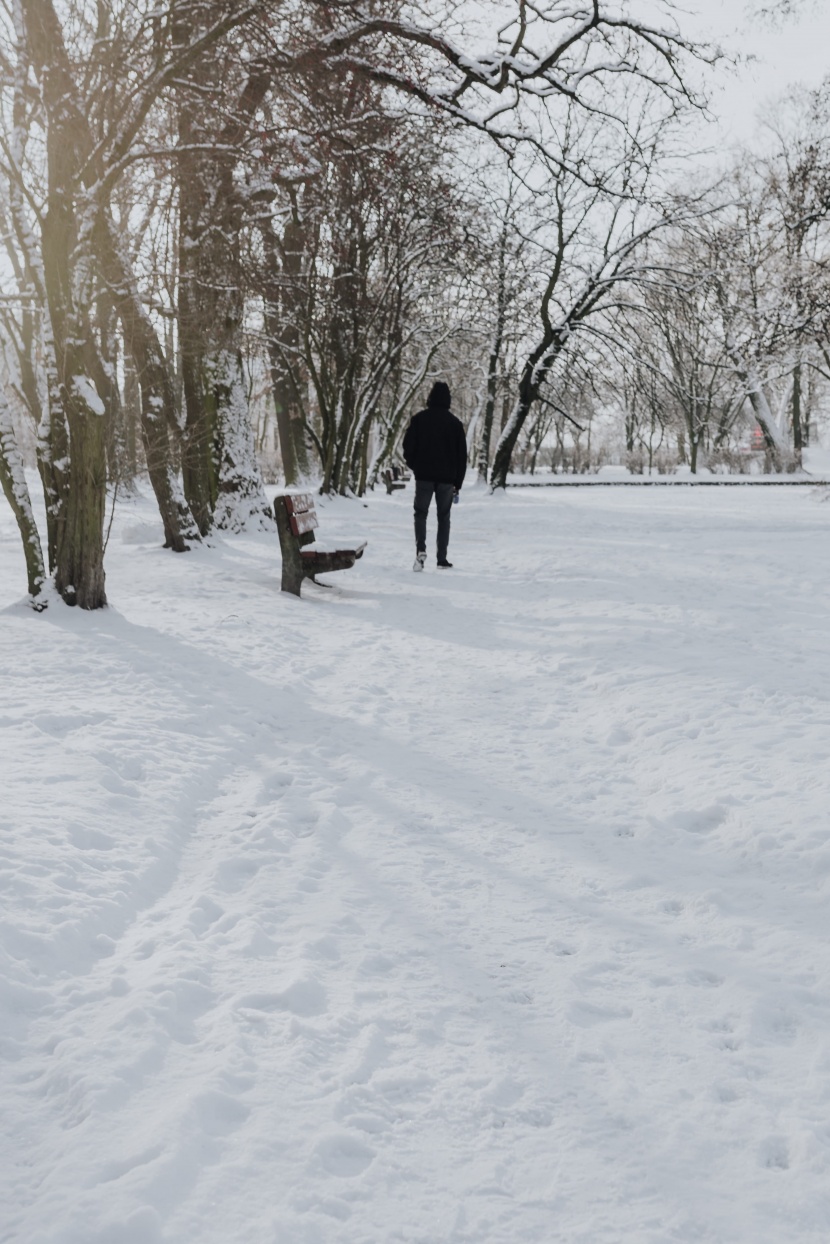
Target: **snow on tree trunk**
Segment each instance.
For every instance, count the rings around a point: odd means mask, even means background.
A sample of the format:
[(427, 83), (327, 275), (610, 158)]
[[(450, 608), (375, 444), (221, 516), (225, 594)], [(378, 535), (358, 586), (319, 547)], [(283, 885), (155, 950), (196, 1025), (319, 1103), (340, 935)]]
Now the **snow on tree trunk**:
[(793, 457), (791, 448), (785, 435), (779, 427), (770, 407), (758, 369), (754, 364), (748, 364), (743, 377), (748, 398), (774, 460), (778, 471)]
[(207, 373), (210, 379), (216, 419), (218, 447), (218, 493), (214, 517), (215, 525), (222, 529), (238, 532), (247, 529), (274, 530), (275, 526), (264, 491), (249, 414), (245, 380), (241, 356), (229, 350), (223, 350), (207, 361)]
[(43, 487), (46, 508), (48, 561), (50, 572), (54, 572), (57, 560), (57, 549), (62, 539), (65, 523), (69, 460), (69, 440), (65, 416), (61, 403), (51, 326), (48, 315), (44, 315), (43, 348), (46, 359), (46, 371), (47, 391), (37, 432), (37, 463)]
[(490, 481), (492, 489), (505, 488), (508, 473), (511, 467), (513, 451), (517, 442), (519, 434), (529, 412), (532, 400), (520, 395), (513, 407), (496, 447)]
[[(61, 404), (55, 348), (50, 319), (46, 307), (46, 282), (39, 242), (32, 227), (21, 182), (14, 176), (8, 182), (8, 200), (17, 241), (23, 255), (24, 271), (33, 283), (39, 306), (37, 318), (46, 384), (46, 398), (41, 402), (35, 377), (35, 332), (30, 339), (31, 393), (29, 404), (33, 417), (40, 408), (36, 447), (37, 464), (43, 487), (46, 512), (48, 565), (51, 573), (55, 569), (58, 545), (63, 530), (69, 449), (67, 428)], [(30, 68), (25, 25), (21, 0), (13, 0), (12, 11), (16, 45), (16, 58), (13, 68), (14, 88), (12, 114), (11, 154), (14, 167), (22, 170), (29, 135), (27, 89)]]
[(0, 484), (15, 516), (22, 540), (27, 572), (28, 590), (33, 607), (38, 610), (46, 608), (46, 601), (41, 596), (46, 578), (41, 542), (34, 515), (24, 471), (23, 461), (16, 442), (11, 409), (4, 394), (0, 390)]
[(733, 326), (740, 309), (739, 304), (731, 303), (723, 279), (717, 279), (715, 286), (724, 326), (724, 348), (733, 365), (735, 374), (740, 382), (749, 401), (756, 420), (761, 429), (776, 471), (780, 471), (793, 464), (795, 459), (786, 435), (778, 425), (771, 409), (754, 351), (758, 350), (757, 339), (748, 345), (739, 344)]
[[(261, 66), (254, 67), (219, 129), (213, 105), (222, 80), (222, 60), (211, 51), (200, 57), (177, 83), (177, 106), (179, 194), (179, 329), (186, 415), (182, 457), (185, 494), (202, 533), (212, 524), (235, 532), (251, 526), (273, 530), (275, 525), (267, 506), (250, 419), (241, 350), (245, 309), (241, 255), (245, 192), (235, 177), (242, 142), (267, 92), (271, 74)], [(217, 0), (197, 0), (195, 4), (177, 7), (172, 29), (174, 43), (185, 48), (221, 16), (225, 6)]]

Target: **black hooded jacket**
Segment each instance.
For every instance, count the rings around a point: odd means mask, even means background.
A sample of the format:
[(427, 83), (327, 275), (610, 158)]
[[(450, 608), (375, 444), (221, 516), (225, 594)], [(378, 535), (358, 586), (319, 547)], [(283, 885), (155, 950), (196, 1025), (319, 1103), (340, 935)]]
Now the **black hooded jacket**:
[(461, 490), (467, 466), (467, 449), (465, 432), (461, 421), (447, 409), (427, 408), (414, 415), (404, 436), (403, 452), (406, 463), (414, 473), (416, 480), (453, 484), (456, 490)]

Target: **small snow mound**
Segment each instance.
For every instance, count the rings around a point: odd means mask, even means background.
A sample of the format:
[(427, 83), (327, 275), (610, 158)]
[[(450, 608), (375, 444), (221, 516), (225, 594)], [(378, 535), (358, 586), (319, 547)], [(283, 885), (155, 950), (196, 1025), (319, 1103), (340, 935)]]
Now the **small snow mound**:
[(237, 1006), (241, 1008), (266, 1012), (287, 1011), (304, 1018), (324, 1013), (327, 1008), (327, 995), (320, 983), (312, 978), (301, 978), (291, 983), (284, 990), (267, 993), (249, 994), (238, 999)]
[(66, 1244), (162, 1244), (163, 1239), (160, 1218), (157, 1212), (149, 1207), (143, 1207), (124, 1220), (112, 1222), (91, 1236), (88, 1232), (65, 1234), (55, 1237)]
[(224, 1093), (216, 1091), (207, 1091), (194, 1102), (194, 1114), (197, 1122), (205, 1134), (212, 1136), (222, 1136), (229, 1135), (245, 1122), (250, 1113), (249, 1108), (234, 1098)]
[(121, 534), (122, 543), (128, 545), (153, 544), (161, 544), (164, 540), (163, 529), (160, 522), (143, 522), (129, 525), (123, 528)]

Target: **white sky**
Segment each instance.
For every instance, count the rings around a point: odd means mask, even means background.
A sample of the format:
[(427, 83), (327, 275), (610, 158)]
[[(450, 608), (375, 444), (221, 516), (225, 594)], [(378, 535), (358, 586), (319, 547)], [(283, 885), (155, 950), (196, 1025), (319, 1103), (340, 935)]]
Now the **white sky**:
[(790, 84), (800, 82), (808, 86), (818, 85), (830, 72), (830, 0), (802, 0), (800, 16), (787, 18), (775, 26), (751, 16), (751, 9), (760, 7), (756, 0), (751, 4), (744, 0), (680, 0), (689, 15), (677, 14), (683, 33), (715, 38), (731, 53), (756, 59), (731, 72), (720, 69), (715, 76), (716, 87), (712, 92), (712, 109), (718, 119), (717, 132), (707, 138), (721, 146), (751, 139), (755, 127), (758, 109), (781, 95)]

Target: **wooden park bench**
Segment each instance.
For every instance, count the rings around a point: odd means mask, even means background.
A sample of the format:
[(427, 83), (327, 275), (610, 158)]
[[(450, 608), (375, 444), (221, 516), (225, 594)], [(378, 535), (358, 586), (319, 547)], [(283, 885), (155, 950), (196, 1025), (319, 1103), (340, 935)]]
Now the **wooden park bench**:
[(351, 568), (362, 555), (367, 541), (345, 547), (324, 548), (316, 545), (314, 532), (319, 526), (312, 494), (288, 494), (275, 497), (274, 512), (280, 540), (282, 559), (281, 589), (300, 596), (302, 580), (308, 578), (315, 582), (318, 574)]
[(411, 473), (406, 469), (398, 466), (394, 466), (385, 470), (383, 474), (384, 482), (386, 486), (387, 494), (391, 495), (394, 491), (403, 489), (411, 478)]

